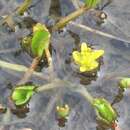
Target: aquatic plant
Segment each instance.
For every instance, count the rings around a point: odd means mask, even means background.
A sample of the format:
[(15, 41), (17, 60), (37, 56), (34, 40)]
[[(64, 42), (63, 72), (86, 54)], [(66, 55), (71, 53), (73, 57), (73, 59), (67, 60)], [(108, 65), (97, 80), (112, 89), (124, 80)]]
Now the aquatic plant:
[(67, 118), (68, 114), (69, 116), (70, 109), (68, 105), (66, 103), (65, 106), (61, 107), (62, 106), (57, 106), (56, 108), (56, 112), (59, 118)]
[(129, 87), (130, 87), (130, 78), (125, 77), (121, 79), (119, 83), (120, 88), (125, 89)]
[(66, 122), (67, 122), (69, 114), (70, 114), (70, 109), (68, 105), (66, 104), (63, 106), (57, 106), (56, 109), (56, 119), (58, 122), (58, 126), (60, 127), (64, 127)]
[(43, 55), (45, 55), (45, 50), (48, 49), (50, 41), (50, 37), (51, 35), (49, 31), (45, 25), (40, 23), (38, 23), (34, 26), (33, 27), (33, 33), (31, 37), (30, 35), (25, 37), (22, 39), (22, 43), (21, 44), (24, 49), (27, 50), (28, 53), (34, 57), (37, 57), (42, 58)]
[[(100, 4), (100, 0), (86, 0), (84, 1), (84, 5), (77, 10), (71, 13), (67, 16), (58, 20), (54, 26), (50, 27), (48, 27), (44, 24), (37, 22), (34, 25), (31, 29), (30, 34), (22, 38), (22, 49), (26, 50), (30, 55), (33, 59), (34, 58), (32, 63), (28, 70), (27, 69), (26, 67), (14, 65), (13, 67), (11, 66), (14, 70), (23, 71), (24, 69), (25, 73), (25, 74), (20, 82), (17, 83), (13, 89), (10, 95), (11, 101), (16, 105), (14, 106), (19, 107), (18, 110), (19, 113), (28, 105), (33, 95), (37, 92), (37, 94), (40, 92), (56, 88), (61, 86), (60, 84), (64, 83), (68, 88), (71, 91), (80, 93), (92, 106), (95, 110), (97, 115), (97, 119), (100, 120), (106, 124), (112, 126), (115, 122), (117, 119), (117, 114), (114, 108), (113, 107), (106, 99), (102, 98), (93, 98), (91, 95), (84, 86), (75, 84), (60, 78), (61, 77), (55, 76), (54, 75), (53, 79), (46, 75), (45, 76), (48, 81), (51, 81), (51, 83), (45, 84), (43, 86), (35, 87), (38, 85), (26, 84), (41, 60), (44, 60), (45, 56), (48, 60), (49, 67), (47, 67), (52, 69), (48, 70), (50, 75), (51, 75), (55, 72), (53, 69), (53, 64), (49, 62), (51, 61), (52, 63), (51, 56), (49, 49), (51, 49), (49, 45), (50, 45), (50, 41), (51, 33), (60, 29), (66, 26), (68, 23), (76, 18), (81, 15), (88, 10), (92, 8), (96, 8), (97, 5)], [(97, 70), (100, 65), (100, 59), (103, 55), (104, 54), (104, 50), (96, 50), (91, 48), (87, 43), (83, 42), (81, 45), (81, 51), (73, 51), (72, 54), (73, 59), (75, 64), (79, 67), (80, 72), (90, 72), (94, 70), (98, 71)], [(64, 106), (57, 106), (55, 111), (58, 117), (59, 125), (60, 126), (65, 126), (65, 123), (70, 113), (70, 108), (67, 104)], [(16, 14), (21, 16), (28, 9), (31, 3), (31, 0), (25, 0), (24, 2), (16, 11)], [(6, 22), (10, 28), (14, 28), (16, 24), (12, 17), (15, 13), (13, 13), (5, 18), (3, 21), (4, 25)], [(125, 78), (120, 81), (120, 85), (123, 89), (128, 87), (130, 82), (129, 78)], [(0, 62), (4, 67), (8, 68), (11, 64), (4, 62)], [(33, 73), (35, 74), (41, 78), (43, 78), (43, 74), (36, 72)], [(105, 14), (103, 14), (101, 18), (105, 19)], [(28, 108), (25, 113), (29, 112)], [(15, 114), (14, 110), (10, 107), (9, 109), (13, 110)], [(113, 37), (109, 35), (109, 37), (116, 38), (114, 37)], [(18, 69), (21, 67), (23, 69)], [(13, 68), (14, 66), (17, 68)]]
[(50, 40), (50, 34), (48, 30), (45, 25), (38, 23), (33, 27), (33, 34), (31, 46), (32, 52), (34, 56), (42, 57), (42, 56), (45, 51), (45, 48), (46, 50), (49, 46)]
[(99, 61), (97, 61), (102, 55), (103, 57), (104, 51), (105, 50), (93, 50), (89, 47), (88, 47), (87, 43), (82, 43), (81, 46), (81, 52), (75, 51), (72, 53), (73, 58), (75, 63), (80, 66), (80, 72), (86, 72), (91, 71), (97, 68), (98, 68), (99, 64)]
[(106, 99), (102, 98), (97, 98), (95, 99), (94, 100), (93, 105), (95, 109), (97, 114), (97, 118), (101, 121), (105, 122), (106, 124), (111, 125), (117, 120), (117, 114), (115, 110), (113, 109), (111, 105)]
[(101, 1), (102, 0), (84, 0), (87, 7), (91, 8), (95, 8)]
[(12, 92), (11, 96), (11, 100), (13, 101), (16, 106), (23, 106), (27, 104), (30, 100), (32, 96), (33, 96), (36, 91), (36, 86), (30, 85), (22, 85), (20, 86), (16, 86)]
[(38, 23), (37, 24), (33, 26), (33, 32), (32, 36), (29, 35), (23, 38), (21, 44), (22, 48), (26, 51), (33, 57), (34, 57), (34, 58), (30, 67), (26, 73), (25, 73), (23, 77), (19, 82), (18, 84), (22, 84), (26, 83), (26, 82), (31, 76), (31, 75), (33, 72), (37, 67), (41, 59), (46, 56), (48, 61), (49, 66), (51, 63), (51, 55), (49, 50), (50, 38), (51, 35), (47, 28), (44, 24)]

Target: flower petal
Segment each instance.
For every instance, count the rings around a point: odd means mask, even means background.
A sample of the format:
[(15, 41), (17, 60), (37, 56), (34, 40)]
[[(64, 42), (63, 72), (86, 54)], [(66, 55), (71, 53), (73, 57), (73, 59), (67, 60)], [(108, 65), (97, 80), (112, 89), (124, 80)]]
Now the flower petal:
[(74, 51), (72, 54), (73, 58), (74, 59), (76, 63), (80, 63), (81, 58), (80, 57), (80, 53), (78, 51)]
[(87, 67), (83, 66), (80, 67), (80, 72), (84, 72), (87, 71)]
[(101, 57), (104, 53), (104, 50), (96, 50), (92, 52), (92, 58), (96, 60), (97, 59)]
[(86, 43), (84, 41), (81, 45), (81, 53), (83, 51), (87, 51), (88, 49), (88, 47)]
[(94, 60), (95, 61), (91, 61), (89, 69), (92, 70), (97, 68), (99, 64), (98, 62)]

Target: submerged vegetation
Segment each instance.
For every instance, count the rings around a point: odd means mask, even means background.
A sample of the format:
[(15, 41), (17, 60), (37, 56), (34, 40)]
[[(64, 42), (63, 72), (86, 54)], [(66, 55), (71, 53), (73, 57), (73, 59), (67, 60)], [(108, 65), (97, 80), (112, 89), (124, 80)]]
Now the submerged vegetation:
[[(20, 37), (20, 41), (21, 49), (29, 55), (33, 60), (29, 68), (22, 66), (8, 63), (4, 61), (0, 61), (0, 67), (7, 68), (17, 71), (23, 71), (25, 72), (21, 80), (16, 83), (13, 87), (10, 93), (9, 101), (11, 105), (4, 107), (0, 107), (0, 113), (6, 114), (7, 110), (11, 110), (11, 112), (21, 118), (25, 117), (29, 110), (29, 105), (30, 101), (34, 95), (34, 94), (38, 94), (42, 92), (56, 88), (61, 88), (62, 90), (61, 84), (65, 84), (66, 88), (70, 91), (78, 93), (86, 99), (91, 105), (91, 106), (95, 111), (96, 116), (97, 116), (96, 120), (100, 121), (99, 126), (97, 130), (115, 129), (116, 130), (118, 117), (119, 115), (117, 111), (113, 106), (115, 103), (119, 103), (122, 100), (124, 91), (130, 86), (130, 78), (121, 77), (119, 81), (119, 92), (111, 104), (107, 99), (100, 97), (93, 97), (88, 91), (86, 87), (89, 83), (85, 86), (86, 85), (78, 85), (75, 83), (71, 82), (67, 79), (61, 78), (56, 74), (52, 77), (55, 71), (53, 60), (53, 52), (52, 54), (53, 46), (53, 42), (51, 41), (54, 32), (58, 32), (63, 28), (70, 23), (74, 23), (71, 21), (92, 9), (97, 10), (99, 14), (98, 6), (103, 2), (99, 0), (84, 0), (83, 4), (80, 8), (73, 12), (62, 18), (56, 18), (56, 23), (53, 25), (46, 25), (39, 21), (35, 21), (30, 15), (29, 18), (30, 20), (28, 24), (30, 24), (29, 28), (25, 28), (31, 32), (29, 34), (21, 38)], [(96, 77), (98, 72), (100, 72), (99, 68), (102, 68), (102, 64), (105, 50), (94, 47), (89, 42), (83, 41), (82, 43), (78, 43), (78, 47), (72, 51), (71, 52), (70, 56), (72, 60), (70, 61), (78, 67), (77, 78), (79, 73), (84, 75), (84, 78), (93, 80), (93, 77)], [(24, 13), (29, 10), (28, 9), (32, 3), (32, 0), (24, 0), (23, 4), (22, 4), (11, 14), (2, 19), (1, 25), (6, 27), (7, 26), (9, 27), (12, 33), (16, 32), (16, 26), (23, 24), (23, 21), (17, 25), (17, 22), (12, 18), (16, 15), (22, 18), (24, 17)], [(55, 111), (56, 119), (58, 122), (59, 127), (64, 127), (69, 118), (72, 109), (71, 106), (72, 105), (60, 103), (59, 105), (56, 105)], [(35, 83), (29, 83), (30, 79), (33, 74), (42, 79), (40, 80), (47, 80), (51, 82), (41, 85)], [(40, 72), (37, 72), (39, 66), (44, 69), (46, 67), (40, 64), (44, 63), (48, 68), (49, 76), (45, 74), (45, 78)], [(108, 17), (102, 11), (100, 15), (101, 16), (101, 20), (103, 20)], [(96, 31), (101, 35), (107, 35), (102, 32), (103, 33)], [(108, 35), (107, 36), (115, 39), (115, 37), (111, 37), (111, 35)], [(80, 45), (80, 51), (77, 49)], [(60, 102), (62, 102), (62, 98), (60, 98)], [(97, 24), (99, 25), (99, 18)], [(101, 21), (100, 24), (104, 23)], [(26, 25), (23, 27), (27, 27)], [(107, 2), (110, 3), (110, 1)], [(58, 45), (61, 46), (63, 45)]]

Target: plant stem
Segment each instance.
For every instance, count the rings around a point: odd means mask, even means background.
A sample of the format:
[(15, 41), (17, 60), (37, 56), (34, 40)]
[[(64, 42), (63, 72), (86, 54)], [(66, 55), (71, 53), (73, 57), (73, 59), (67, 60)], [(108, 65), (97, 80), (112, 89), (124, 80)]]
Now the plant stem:
[[(16, 71), (21, 72), (25, 72), (29, 69), (28, 68), (22, 65), (14, 64), (10, 63), (0, 60), (0, 67), (3, 68), (4, 68)], [(49, 79), (47, 75), (45, 76), (44, 76), (40, 73), (34, 71), (33, 74), (38, 77), (42, 79), (47, 80)]]
[(21, 50), (20, 48), (10, 48), (8, 49), (2, 49), (0, 50), (0, 54), (5, 54), (15, 52), (17, 52)]
[(1, 122), (6, 123), (11, 121), (11, 112), (9, 108), (7, 108), (7, 111), (3, 117), (3, 121)]
[(52, 60), (52, 58), (48, 47), (46, 50), (45, 48), (45, 52), (48, 64), (49, 67), (48, 68), (50, 79), (50, 81), (53, 80), (54, 76), (55, 78), (54, 74), (54, 70)]
[(93, 104), (94, 99), (88, 91), (87, 88), (86, 88), (82, 85), (78, 84), (78, 86), (76, 83), (76, 85), (66, 81), (68, 84), (67, 86), (71, 87), (69, 88), (74, 88), (71, 90), (80, 94), (84, 97), (86, 97), (84, 98), (92, 104)]
[(121, 130), (121, 129), (118, 124), (116, 128), (115, 126), (115, 130)]
[(56, 78), (53, 82), (42, 86), (38, 88), (37, 87), (37, 92), (42, 92), (56, 88), (61, 87), (64, 85), (66, 87), (72, 91), (79, 93), (84, 97), (86, 97), (84, 98), (92, 104), (93, 104), (94, 99), (87, 90), (87, 89), (83, 87), (85, 86), (80, 85), (76, 85), (71, 83), (68, 81), (57, 79)]
[(23, 84), (27, 82), (30, 78), (33, 73), (33, 72), (36, 68), (40, 60), (40, 59), (41, 58), (37, 57), (35, 58), (34, 58), (31, 65), (27, 71), (25, 73), (23, 77), (18, 83), (17, 85)]
[(52, 29), (52, 31), (57, 31), (57, 30), (62, 28), (71, 21), (75, 19), (81, 15), (86, 11), (90, 9), (91, 8), (89, 8), (86, 6), (82, 6), (82, 7), (68, 15), (68, 16), (65, 17), (58, 21), (60, 22), (56, 23)]
[(6, 23), (7, 23), (10, 28), (14, 31), (15, 31), (15, 23), (13, 19), (13, 14), (14, 16), (16, 11), (19, 15), (23, 15), (23, 14), (28, 8), (31, 4), (32, 2), (32, 0), (24, 0), (24, 2), (20, 5), (22, 6), (20, 6), (9, 15), (8, 15), (3, 19), (0, 21), (0, 25), (2, 25)]
[(96, 34), (107, 37), (113, 39), (117, 40), (122, 41), (125, 43), (130, 43), (130, 40), (128, 40), (115, 36), (114, 36), (111, 34), (100, 31), (89, 27), (85, 25), (79, 24), (74, 22), (70, 22), (70, 25), (72, 25), (76, 27), (78, 27), (85, 30), (93, 33)]
[(62, 85), (64, 81), (63, 81), (59, 79), (55, 79), (54, 81), (48, 84), (46, 84), (37, 88), (37, 92), (42, 92), (56, 88), (61, 87), (61, 83)]
[(23, 14), (28, 8), (31, 4), (32, 2), (32, 0), (24, 0), (24, 1), (21, 5), (16, 11), (19, 15), (23, 15)]
[(85, 97), (85, 99), (91, 103), (92, 106), (93, 104), (94, 99), (87, 90), (86, 88), (81, 88), (83, 89), (80, 88), (75, 91), (79, 93), (84, 97)]
[(47, 60), (49, 67), (51, 65), (52, 61), (51, 55), (49, 49), (47, 49), (49, 48), (45, 49), (45, 52)]

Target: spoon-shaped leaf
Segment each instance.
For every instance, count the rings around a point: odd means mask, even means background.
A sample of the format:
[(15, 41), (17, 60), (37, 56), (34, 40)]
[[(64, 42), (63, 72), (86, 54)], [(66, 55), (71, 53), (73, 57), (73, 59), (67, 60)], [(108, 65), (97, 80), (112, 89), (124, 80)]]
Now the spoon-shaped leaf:
[(98, 118), (104, 122), (108, 124), (112, 124), (114, 121), (115, 123), (115, 121), (117, 118), (117, 113), (116, 112), (108, 101), (103, 98), (96, 98), (93, 103), (93, 105), (96, 110)]
[(12, 93), (11, 98), (15, 105), (17, 106), (21, 106), (27, 104), (30, 100), (33, 95), (36, 91), (35, 92), (36, 87), (32, 85), (25, 85), (23, 86), (19, 86), (14, 89)]
[(48, 48), (50, 40), (50, 34), (46, 27), (43, 25), (39, 23), (35, 25), (37, 26), (34, 27), (34, 31), (32, 41), (31, 47), (33, 55), (37, 57), (38, 55), (38, 57), (42, 57), (43, 54), (46, 48), (47, 49)]

